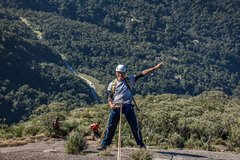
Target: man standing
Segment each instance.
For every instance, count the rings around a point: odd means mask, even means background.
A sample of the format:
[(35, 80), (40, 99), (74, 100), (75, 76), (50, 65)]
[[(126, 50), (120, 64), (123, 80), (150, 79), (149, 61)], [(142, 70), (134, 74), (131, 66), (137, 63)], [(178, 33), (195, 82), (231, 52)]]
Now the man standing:
[(126, 66), (121, 64), (116, 67), (116, 80), (113, 81), (109, 84), (108, 89), (108, 102), (111, 109), (107, 128), (105, 132), (104, 137), (98, 150), (103, 150), (107, 148), (111, 143), (115, 133), (120, 116), (120, 110), (119, 106), (123, 107), (122, 108), (122, 113), (124, 113), (127, 121), (129, 124), (132, 132), (137, 144), (140, 148), (146, 148), (145, 144), (143, 143), (141, 131), (134, 111), (134, 105), (132, 104), (133, 98), (133, 96), (131, 92), (131, 87), (133, 87), (136, 81), (140, 78), (159, 68), (163, 65), (163, 62), (162, 62), (151, 68), (145, 70), (140, 73), (141, 74), (130, 76), (126, 76), (127, 69)]

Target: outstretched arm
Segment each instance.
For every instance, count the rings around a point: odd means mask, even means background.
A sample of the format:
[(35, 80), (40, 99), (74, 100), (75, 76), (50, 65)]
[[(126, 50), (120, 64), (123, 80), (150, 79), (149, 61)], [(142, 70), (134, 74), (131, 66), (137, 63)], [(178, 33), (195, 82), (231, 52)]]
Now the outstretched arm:
[(151, 68), (149, 68), (143, 71), (142, 72), (143, 75), (146, 75), (155, 70), (160, 68), (160, 67), (164, 65), (164, 62), (161, 62), (155, 66)]
[(161, 62), (155, 66), (151, 68), (147, 69), (143, 71), (139, 74), (136, 76), (135, 81), (137, 81), (137, 80), (145, 75), (146, 75), (155, 70), (159, 68), (164, 65), (164, 62), (163, 61)]

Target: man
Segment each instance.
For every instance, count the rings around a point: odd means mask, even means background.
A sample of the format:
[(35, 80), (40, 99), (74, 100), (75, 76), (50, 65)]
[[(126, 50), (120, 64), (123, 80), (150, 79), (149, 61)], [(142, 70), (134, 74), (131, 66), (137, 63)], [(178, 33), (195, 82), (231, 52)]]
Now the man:
[(99, 138), (100, 136), (99, 130), (100, 128), (100, 122), (96, 122), (98, 123), (94, 123), (90, 125), (90, 129), (92, 130), (93, 134), (93, 138), (92, 138), (95, 142), (95, 137)]
[(140, 148), (146, 148), (145, 144), (143, 143), (141, 131), (134, 111), (134, 105), (132, 104), (133, 96), (131, 92), (131, 88), (129, 87), (133, 87), (136, 81), (140, 78), (159, 68), (163, 65), (163, 62), (162, 62), (151, 68), (145, 70), (136, 76), (137, 75), (125, 77), (127, 76), (126, 75), (127, 70), (126, 66), (121, 64), (116, 67), (116, 75), (117, 79), (111, 82), (108, 87), (108, 102), (111, 109), (107, 128), (102, 141), (100, 147), (98, 147), (98, 150), (102, 150), (107, 148), (111, 143), (117, 127), (118, 121), (119, 123), (120, 114), (120, 110), (119, 106), (122, 106), (122, 113), (124, 113), (127, 121), (129, 124), (132, 132), (137, 144)]

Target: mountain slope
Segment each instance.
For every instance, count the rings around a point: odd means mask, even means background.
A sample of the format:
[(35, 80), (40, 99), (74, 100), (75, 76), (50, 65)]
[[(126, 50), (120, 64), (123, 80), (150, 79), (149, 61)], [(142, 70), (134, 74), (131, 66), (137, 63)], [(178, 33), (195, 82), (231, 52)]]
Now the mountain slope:
[(1, 2), (1, 6), (6, 7), (13, 7), (19, 9), (29, 9), (31, 10), (20, 10), (19, 14), (28, 19), (42, 31), (48, 46), (56, 52), (60, 52), (68, 56), (70, 64), (82, 71), (100, 79), (106, 86), (114, 77), (114, 69), (117, 63), (123, 63), (128, 65), (132, 75), (157, 63), (162, 59), (166, 61), (167, 65), (163, 72), (153, 73), (153, 76), (144, 78), (145, 84), (137, 86), (136, 92), (144, 95), (148, 94), (171, 93), (196, 95), (206, 90), (220, 90), (225, 92), (230, 95), (239, 95), (239, 74), (238, 67), (240, 62), (239, 51), (240, 44), (239, 39), (240, 31), (239, 20), (238, 18), (240, 13), (238, 9), (239, 3), (237, 0), (231, 1), (198, 1), (194, 2), (190, 1), (173, 2), (167, 1), (131, 1), (127, 3), (123, 1), (114, 2), (110, 1), (61, 1), (33, 1), (29, 2), (9, 1)]
[(0, 91), (0, 97), (1, 101), (0, 106), (0, 118), (7, 123), (17, 122), (23, 118), (27, 118), (31, 113), (32, 109), (42, 104), (46, 104), (53, 100), (67, 103), (69, 105), (69, 109), (77, 106), (81, 106), (93, 103), (90, 89), (85, 82), (70, 74), (64, 66), (64, 64), (60, 56), (56, 54), (48, 47), (38, 40), (36, 36), (31, 29), (28, 28), (18, 17), (7, 10), (2, 9), (0, 10), (1, 24), (1, 37), (0, 42), (1, 46), (0, 51), (1, 55), (0, 60), (0, 74), (1, 72), (0, 82), (1, 86)]
[[(142, 95), (167, 93), (197, 95), (204, 91), (215, 90), (222, 91), (229, 95), (240, 96), (240, 78), (239, 74), (240, 58), (239, 54), (240, 48), (239, 2), (235, 0), (218, 1), (183, 1), (179, 2), (161, 1), (122, 1), (115, 2), (109, 1), (79, 1), (57, 0), (24, 2), (16, 0), (12, 1), (0, 1), (1, 11), (1, 54), (1, 61), (3, 61), (1, 69), (1, 82), (3, 86), (0, 97), (6, 99), (5, 95), (10, 95), (26, 81), (29, 87), (45, 93), (51, 99), (64, 101), (75, 106), (79, 104), (83, 105), (91, 101), (88, 87), (84, 87), (84, 83), (75, 79), (65, 71), (59, 55), (65, 55), (67, 61), (76, 71), (90, 75), (98, 80), (106, 86), (114, 77), (115, 66), (119, 63), (127, 64), (130, 74), (136, 74), (140, 71), (154, 65), (162, 60), (166, 61), (165, 67), (141, 79), (133, 92)], [(8, 98), (8, 102), (0, 101), (11, 106), (14, 98)], [(21, 74), (16, 74), (15, 70), (21, 70)], [(80, 83), (81, 88), (76, 87), (75, 83)], [(16, 88), (6, 87), (9, 83)], [(32, 54), (30, 50), (33, 50), (36, 54)], [(56, 85), (51, 83), (57, 81)], [(27, 60), (22, 63), (22, 59)], [(68, 80), (72, 82), (66, 84)], [(33, 83), (39, 80), (39, 83)]]

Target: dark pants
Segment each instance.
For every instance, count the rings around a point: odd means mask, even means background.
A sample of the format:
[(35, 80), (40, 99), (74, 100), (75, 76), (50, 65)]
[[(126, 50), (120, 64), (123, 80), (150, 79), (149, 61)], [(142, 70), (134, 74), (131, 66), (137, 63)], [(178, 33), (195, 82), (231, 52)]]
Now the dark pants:
[[(142, 140), (142, 136), (140, 128), (138, 123), (136, 117), (134, 110), (134, 106), (131, 104), (126, 104), (128, 105), (123, 105), (122, 112), (124, 114), (125, 114), (126, 119), (129, 124), (132, 131), (134, 137), (136, 141), (137, 145), (144, 146), (144, 144)], [(109, 146), (111, 143), (115, 133), (120, 117), (120, 108), (115, 108), (115, 109), (110, 111), (110, 115), (107, 128), (103, 139), (101, 143), (101, 146)]]
[(100, 138), (100, 133), (97, 131), (93, 131), (93, 140), (95, 140), (95, 136), (97, 138)]

